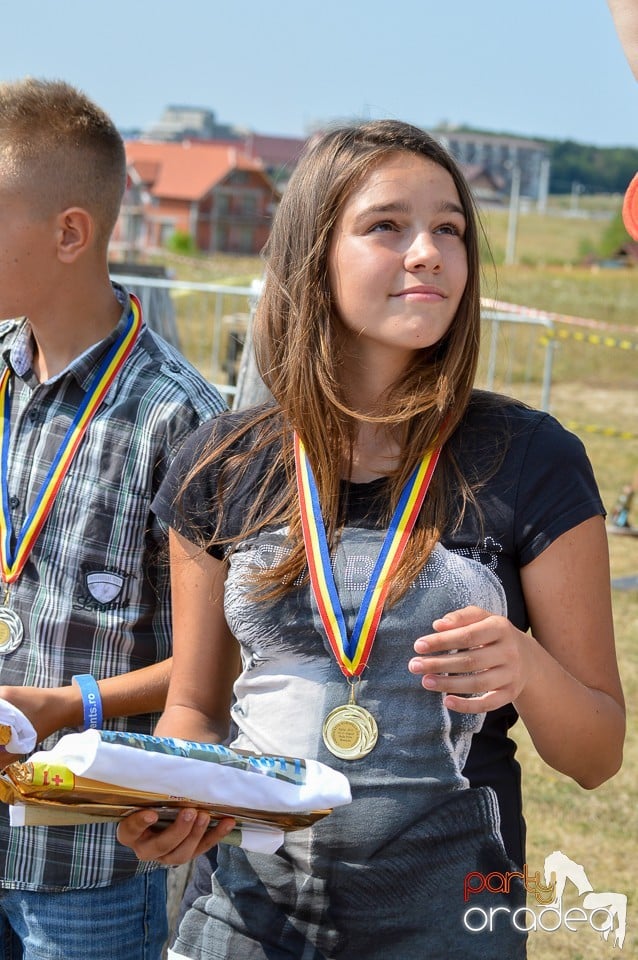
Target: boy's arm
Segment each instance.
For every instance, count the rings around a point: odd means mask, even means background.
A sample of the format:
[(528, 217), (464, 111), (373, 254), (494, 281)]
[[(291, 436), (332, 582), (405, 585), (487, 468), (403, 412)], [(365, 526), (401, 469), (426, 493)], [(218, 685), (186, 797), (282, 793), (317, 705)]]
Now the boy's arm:
[[(98, 680), (104, 718), (151, 713), (161, 713), (164, 707), (171, 670), (172, 657), (159, 663), (120, 675)], [(0, 686), (0, 698), (10, 702), (24, 713), (36, 729), (38, 742), (63, 727), (83, 727), (84, 713), (81, 691), (76, 684), (54, 688), (45, 688), (10, 686)], [(0, 769), (17, 758), (13, 755), (4, 753), (0, 759)]]

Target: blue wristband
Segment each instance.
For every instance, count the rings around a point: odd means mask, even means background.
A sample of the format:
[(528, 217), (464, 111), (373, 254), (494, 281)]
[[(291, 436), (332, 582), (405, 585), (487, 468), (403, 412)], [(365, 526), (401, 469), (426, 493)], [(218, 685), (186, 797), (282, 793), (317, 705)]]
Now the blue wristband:
[(71, 680), (79, 687), (82, 697), (84, 717), (84, 729), (101, 729), (103, 720), (101, 697), (97, 683), (93, 676), (88, 674), (84, 675), (74, 675)]

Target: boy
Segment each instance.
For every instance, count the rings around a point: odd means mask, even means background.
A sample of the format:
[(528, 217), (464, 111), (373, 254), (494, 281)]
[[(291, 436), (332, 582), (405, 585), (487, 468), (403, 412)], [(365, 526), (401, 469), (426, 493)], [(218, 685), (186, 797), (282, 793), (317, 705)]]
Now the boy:
[[(109, 117), (81, 93), (65, 83), (27, 79), (0, 85), (0, 319), (12, 318), (0, 324), (0, 556), (4, 591), (0, 623), (0, 695), (18, 705), (32, 720), (45, 750), (67, 727), (103, 726), (151, 733), (164, 702), (171, 652), (169, 576), (164, 554), (166, 533), (149, 508), (175, 450), (186, 435), (225, 406), (220, 396), (175, 350), (145, 327), (137, 303), (109, 279), (107, 250), (126, 182), (125, 145)], [(157, 960), (167, 934), (165, 872), (156, 864), (140, 864), (132, 852), (117, 843), (113, 824), (58, 828), (9, 828), (6, 806), (0, 810), (0, 941), (10, 957), (63, 957), (67, 960)]]

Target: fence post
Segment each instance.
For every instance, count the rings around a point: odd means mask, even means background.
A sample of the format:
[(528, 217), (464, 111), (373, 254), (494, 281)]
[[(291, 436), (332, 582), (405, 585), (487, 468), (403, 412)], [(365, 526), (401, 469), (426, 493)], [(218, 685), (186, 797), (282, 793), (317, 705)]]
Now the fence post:
[(245, 340), (241, 357), (233, 406), (234, 410), (263, 403), (268, 400), (270, 394), (259, 374), (252, 346), (252, 326), (256, 308), (263, 285), (263, 280), (253, 280), (251, 287), (252, 293), (249, 299), (250, 313)]
[(552, 383), (554, 352), (556, 342), (553, 335), (554, 329), (553, 324), (550, 324), (551, 334), (548, 338), (548, 343), (546, 348), (543, 375), (543, 379), (541, 403), (541, 409), (546, 412), (550, 412), (550, 395)]

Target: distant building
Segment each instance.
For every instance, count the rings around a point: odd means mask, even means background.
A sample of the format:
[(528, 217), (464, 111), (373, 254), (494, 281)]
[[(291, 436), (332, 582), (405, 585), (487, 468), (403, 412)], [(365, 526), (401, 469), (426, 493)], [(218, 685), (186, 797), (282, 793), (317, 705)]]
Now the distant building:
[(490, 170), (478, 164), (466, 164), (460, 163), (461, 168), (476, 201), (480, 205), (502, 205), (506, 199), (504, 179), (492, 174)]
[(232, 139), (221, 139), (208, 142), (233, 146), (245, 155), (260, 163), (262, 167), (274, 183), (279, 192), (283, 191), (307, 143), (306, 139), (261, 134), (251, 132), (243, 133)]
[[(300, 138), (260, 134), (231, 125), (218, 123), (214, 111), (205, 108), (172, 105), (165, 108), (159, 120), (148, 128), (141, 137), (146, 140), (176, 142), (187, 140), (222, 143), (235, 146), (245, 155), (261, 161), (262, 167), (280, 189), (284, 186), (296, 164), (306, 143), (306, 138)], [(138, 139), (136, 135), (128, 139)]]
[[(197, 250), (204, 252), (259, 253), (267, 238), (274, 209), (302, 153), (318, 134), (303, 138), (264, 135), (217, 122), (215, 112), (202, 107), (168, 105), (159, 120), (139, 138), (126, 139), (128, 170), (127, 188), (111, 249), (125, 257), (165, 247), (172, 234), (188, 234)], [(536, 202), (541, 209), (546, 204), (549, 181), (549, 146), (541, 141), (506, 135), (441, 127), (430, 132), (449, 150), (461, 166), (478, 203), (485, 205), (507, 203), (516, 173), (520, 195)]]
[(228, 144), (194, 141), (168, 142), (126, 141), (128, 179), (125, 195), (111, 245), (111, 251), (129, 259), (141, 252), (151, 252), (165, 247), (171, 236), (177, 232), (189, 235), (198, 251), (255, 254), (261, 250), (268, 236), (272, 216), (280, 195), (260, 162)]
[(283, 188), (289, 179), (308, 141), (304, 138), (296, 138), (254, 133), (247, 133), (242, 136), (241, 142), (242, 148), (247, 155), (260, 160), (266, 170), (273, 179), (279, 189)]
[(217, 124), (216, 115), (211, 109), (189, 106), (171, 105), (165, 108), (159, 120), (144, 131), (142, 139), (160, 141), (179, 141), (189, 139), (207, 140), (220, 139), (229, 139), (236, 140), (238, 136), (232, 126)]
[(467, 131), (450, 128), (441, 128), (431, 131), (433, 135), (445, 146), (459, 163), (465, 167), (479, 167), (491, 175), (497, 183), (501, 183), (504, 192), (509, 193), (515, 168), (520, 171), (520, 194), (533, 200), (542, 206), (546, 203), (549, 184), (550, 160), (549, 146), (540, 141), (506, 135)]

